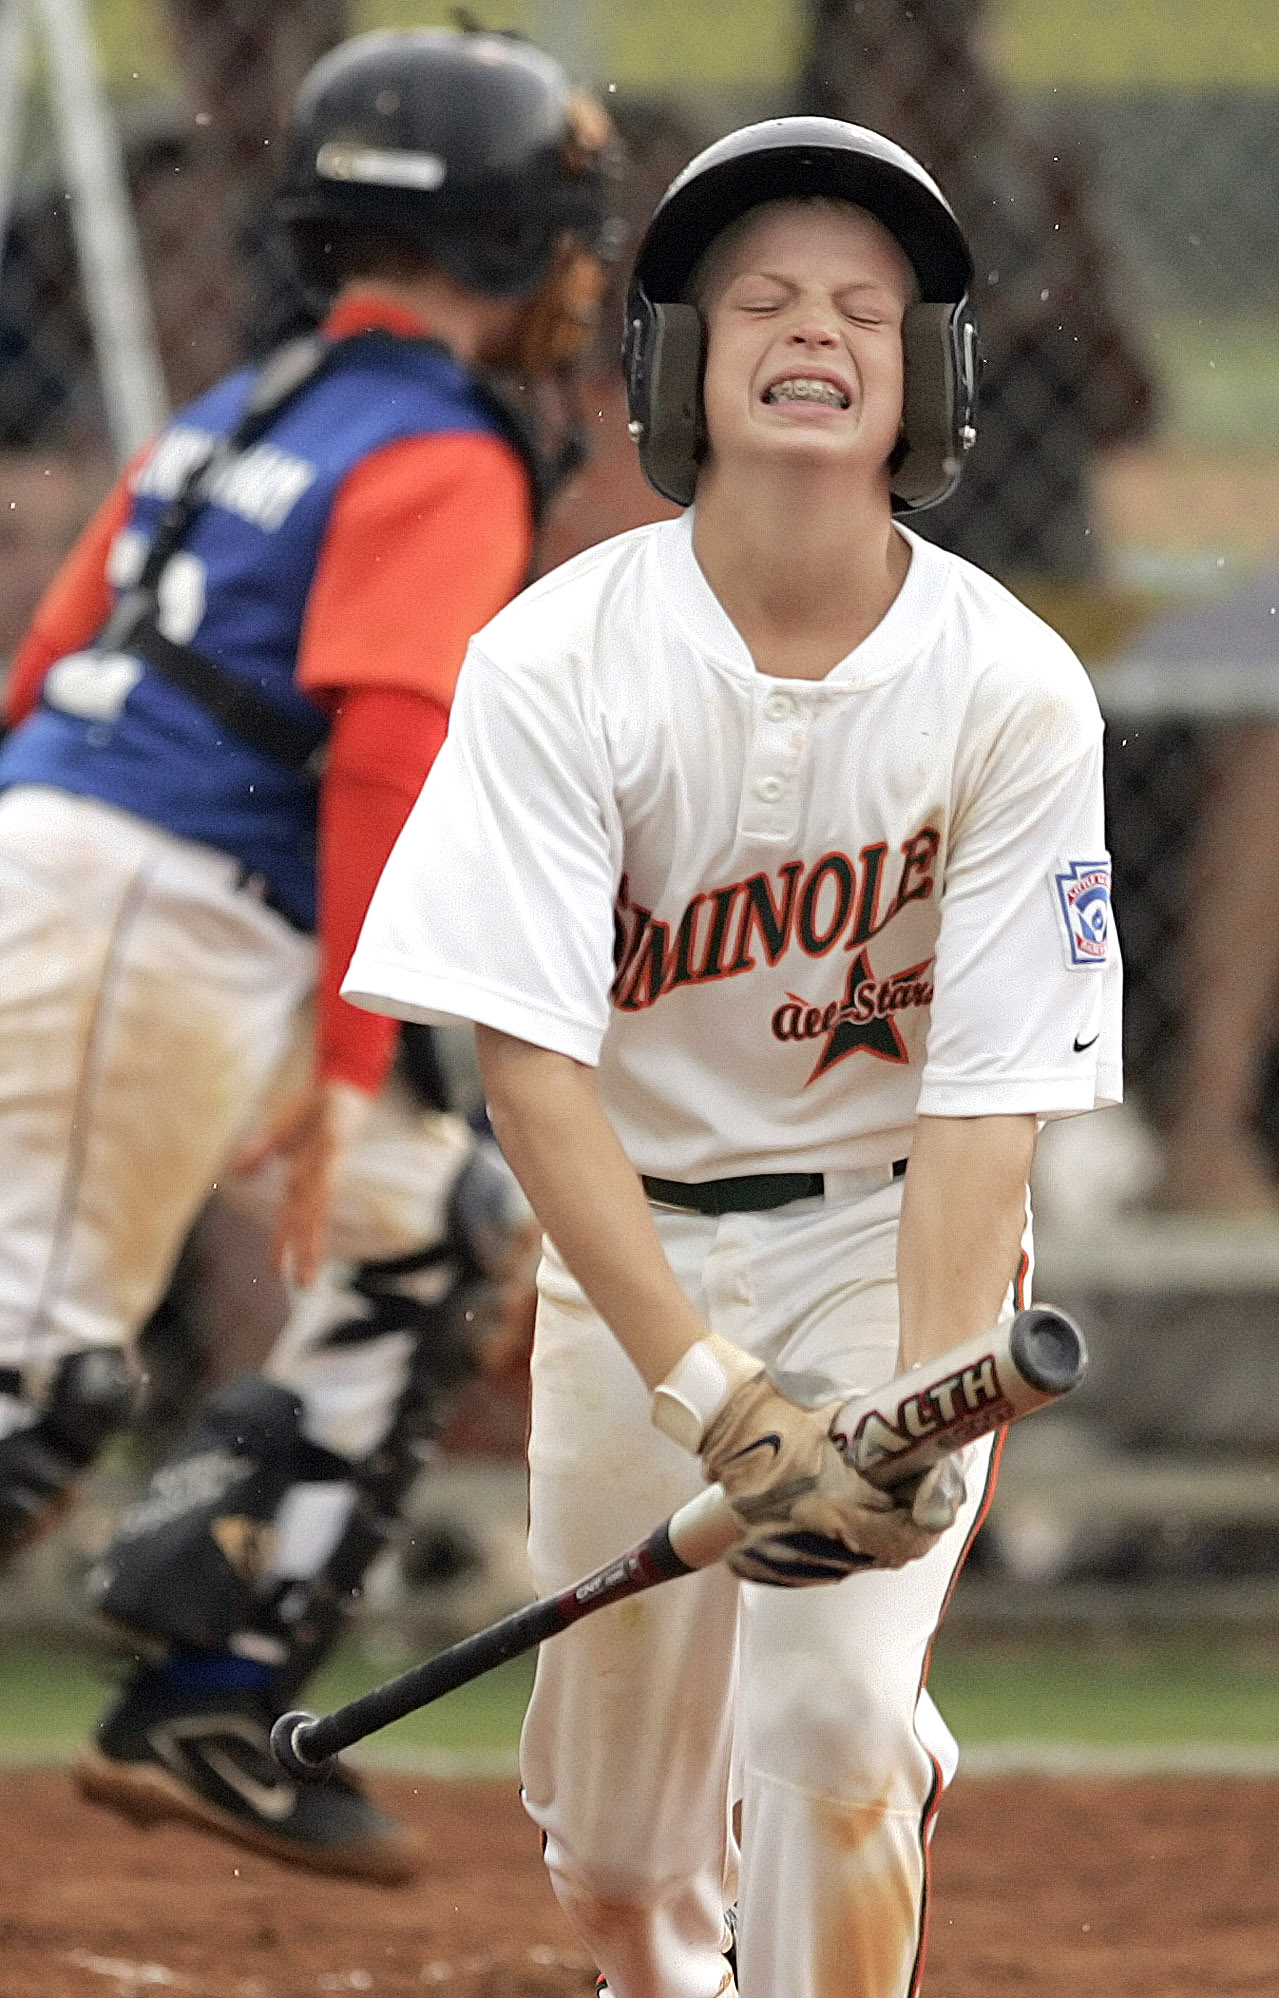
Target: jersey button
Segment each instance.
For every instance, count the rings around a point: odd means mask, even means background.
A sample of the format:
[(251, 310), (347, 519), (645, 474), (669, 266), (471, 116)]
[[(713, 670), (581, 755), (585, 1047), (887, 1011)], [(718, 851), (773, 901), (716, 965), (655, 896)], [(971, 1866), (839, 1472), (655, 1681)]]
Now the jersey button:
[(793, 698), (783, 692), (773, 692), (767, 698), (764, 704), (764, 714), (769, 721), (782, 721), (790, 718), (796, 709)]
[(756, 795), (765, 802), (774, 802), (782, 796), (785, 788), (784, 780), (774, 774), (760, 779), (756, 785)]

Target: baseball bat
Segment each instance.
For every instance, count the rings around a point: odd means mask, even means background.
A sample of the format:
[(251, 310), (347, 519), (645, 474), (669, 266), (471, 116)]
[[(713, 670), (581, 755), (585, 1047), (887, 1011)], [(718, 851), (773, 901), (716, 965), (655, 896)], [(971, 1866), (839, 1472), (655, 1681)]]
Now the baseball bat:
[[(1078, 1384), (1088, 1360), (1079, 1327), (1063, 1312), (1042, 1305), (1023, 1309), (1001, 1325), (898, 1377), (878, 1390), (849, 1398), (836, 1414), (830, 1431), (846, 1459), (865, 1479), (887, 1490), (919, 1480), (941, 1457), (1059, 1398)], [(640, 1543), (564, 1590), (531, 1603), (321, 1718), (300, 1710), (283, 1714), (273, 1725), (270, 1747), (281, 1766), (298, 1781), (323, 1781), (338, 1752), (562, 1631), (585, 1615), (720, 1559), (741, 1537), (741, 1528), (720, 1486), (713, 1485), (675, 1512)]]

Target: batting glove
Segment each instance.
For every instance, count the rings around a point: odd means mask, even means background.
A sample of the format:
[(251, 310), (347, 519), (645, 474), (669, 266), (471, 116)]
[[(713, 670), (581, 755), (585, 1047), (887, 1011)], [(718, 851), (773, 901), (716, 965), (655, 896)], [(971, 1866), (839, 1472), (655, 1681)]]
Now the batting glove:
[[(953, 1524), (966, 1495), (963, 1476), (953, 1457), (946, 1457), (921, 1479), (913, 1501), (903, 1493), (882, 1494), (844, 1466), (845, 1474), (877, 1499), (890, 1498), (891, 1514), (877, 1513), (873, 1530), (882, 1533), (905, 1528), (880, 1559), (850, 1544), (847, 1531), (836, 1536), (789, 1526), (779, 1529), (765, 1525), (749, 1530), (745, 1539), (727, 1554), (727, 1564), (744, 1579), (782, 1587), (808, 1587), (840, 1580), (849, 1573), (869, 1567), (898, 1567), (934, 1546), (937, 1536)], [(865, 1532), (866, 1521), (854, 1530)]]
[(720, 1483), (744, 1530), (744, 1540), (725, 1557), (736, 1573), (780, 1586), (805, 1586), (839, 1579), (857, 1567), (897, 1568), (927, 1552), (956, 1514), (964, 1492), (955, 1466), (943, 1478), (932, 1473), (905, 1503), (873, 1486), (846, 1464), (828, 1433), (844, 1398), (836, 1396), (808, 1408), (778, 1388), (757, 1359), (712, 1333), (692, 1347), (652, 1395), (654, 1424), (700, 1456), (708, 1481)]

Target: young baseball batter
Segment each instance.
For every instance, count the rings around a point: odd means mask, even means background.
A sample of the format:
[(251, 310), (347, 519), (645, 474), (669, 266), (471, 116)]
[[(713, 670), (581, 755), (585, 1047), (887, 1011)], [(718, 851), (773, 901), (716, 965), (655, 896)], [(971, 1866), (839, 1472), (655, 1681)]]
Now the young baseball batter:
[(255, 1147), (289, 1161), (285, 1206), (295, 1275), (311, 1279), (266, 1366), (214, 1394), (105, 1553), (95, 1599), (145, 1656), (77, 1764), (82, 1791), (138, 1820), (182, 1816), (304, 1865), (389, 1880), (413, 1870), (412, 1845), (345, 1774), (323, 1791), (297, 1792), (269, 1756), (269, 1724), (331, 1643), (417, 1474), (452, 1388), (476, 1369), (475, 1282), (495, 1278), (526, 1204), (462, 1119), (423, 1111), (388, 1074), (395, 1031), (337, 996), (373, 884), (439, 745), (468, 636), (516, 592), (529, 572), (536, 493), (548, 456), (504, 413), (490, 370), (557, 375), (590, 338), (608, 211), (609, 121), (541, 50), (507, 35), (411, 29), (353, 38), (326, 55), (302, 84), (289, 126), (278, 214), (327, 312), (318, 335), (224, 379), (176, 417), (122, 478), (41, 602), (10, 679), (0, 798), (0, 1562), (49, 1520), (126, 1407), (127, 1345), (162, 1293), (182, 1239), (274, 1085), (303, 1001), (316, 985), (314, 1059), (300, 1098)]
[[(497, 1133), (547, 1232), (534, 1358), (530, 1545), (539, 1591), (561, 1587), (644, 1534), (710, 1477), (724, 1483), (745, 1535), (727, 1562), (586, 1620), (543, 1649), (522, 1743), (523, 1788), (558, 1895), (618, 1998), (905, 1998), (921, 1977), (929, 1831), (957, 1749), (923, 1686), (930, 1644), (990, 1488), (990, 1449), (971, 1448), (949, 1526), (929, 1528), (832, 1460), (830, 1382), (865, 1389), (993, 1323), (1027, 1292), (1028, 1178), (1038, 1121), (1118, 1098), (1119, 959), (1108, 934), (1099, 711), (1080, 665), (1057, 637), (986, 576), (915, 537), (893, 517), (950, 491), (971, 425), (974, 358), (966, 244), (944, 198), (914, 160), (879, 135), (833, 121), (784, 118), (738, 132), (698, 157), (663, 198), (638, 253), (626, 325), (631, 407), (645, 470), (688, 514), (620, 536), (537, 583), (472, 641), (449, 737), (378, 886), (343, 990), (390, 1014), (475, 1020)], [(726, 1960), (725, 1912), (737, 1898), (737, 1958)]]

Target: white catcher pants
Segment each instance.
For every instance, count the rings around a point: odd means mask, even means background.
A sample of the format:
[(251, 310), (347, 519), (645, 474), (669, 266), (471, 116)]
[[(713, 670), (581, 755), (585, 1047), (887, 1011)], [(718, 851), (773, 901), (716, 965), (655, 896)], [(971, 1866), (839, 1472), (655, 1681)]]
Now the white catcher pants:
[[(722, 1909), (738, 1899), (740, 1998), (905, 1998), (919, 1988), (928, 1842), (935, 1807), (958, 1762), (957, 1747), (923, 1684), (930, 1644), (986, 1500), (993, 1450), (984, 1442), (966, 1453), (967, 1503), (934, 1550), (902, 1571), (854, 1575), (834, 1586), (792, 1591), (741, 1583), (721, 1564), (590, 1615), (542, 1647), (520, 1752), (526, 1809), (545, 1834), (545, 1855), (555, 1891), (618, 1998), (712, 1998), (723, 1989)], [(678, 1277), (713, 1329), (779, 1367), (820, 1370), (860, 1391), (879, 1386), (895, 1372), (897, 1343), (895, 1258), (901, 1184), (878, 1172), (851, 1176), (838, 1195), (765, 1213), (709, 1218), (659, 1211), (658, 1227)], [(697, 1461), (651, 1427), (642, 1380), (550, 1249), (540, 1272), (530, 1443), (530, 1552), (538, 1593), (557, 1591), (636, 1542), (703, 1486)], [(741, 1853), (734, 1838), (733, 1805), (741, 1802)]]
[[(315, 970), (315, 945), (242, 885), (236, 861), (104, 804), (39, 786), (0, 792), (0, 1367), (19, 1369), (33, 1398), (62, 1356), (87, 1346), (127, 1344), (162, 1297), (182, 1242), (237, 1145), (259, 1117), (295, 1043)], [(464, 1122), (423, 1111), (393, 1086), (385, 1092), (340, 1181), (334, 1224), (334, 1257), (360, 1260), (400, 1255), (439, 1238), (452, 1182), (474, 1142)], [(334, 1448), (357, 1454), (377, 1440), (403, 1384), (406, 1341), (387, 1340), (385, 1353), (361, 1348), (358, 1380), (344, 1355), (315, 1357), (310, 1348), (331, 1322), (342, 1274), (335, 1263), (299, 1301), (269, 1369), (304, 1396), (309, 1433)]]

